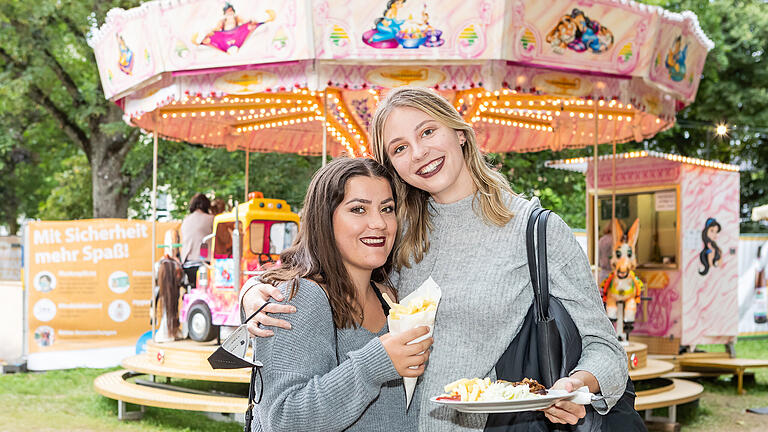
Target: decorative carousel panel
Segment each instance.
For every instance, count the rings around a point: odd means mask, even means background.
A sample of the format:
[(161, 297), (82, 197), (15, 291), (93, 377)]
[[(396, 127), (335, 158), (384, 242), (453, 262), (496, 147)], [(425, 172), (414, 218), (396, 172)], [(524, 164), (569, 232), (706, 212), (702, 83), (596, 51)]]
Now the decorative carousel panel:
[[(232, 66), (282, 62), (313, 57), (311, 27), (308, 23), (307, 10), (309, 2), (298, 0), (286, 0), (279, 2), (264, 0), (180, 0), (174, 1), (160, 0), (146, 3), (140, 7), (126, 11), (119, 9), (110, 11), (105, 24), (90, 41), (96, 55), (103, 81), (106, 76), (105, 94), (111, 98), (139, 84), (149, 76), (165, 71), (194, 70)], [(117, 67), (132, 79), (110, 80), (110, 72)], [(129, 74), (121, 69), (128, 66), (132, 55), (147, 59), (135, 58), (137, 72)], [(139, 67), (143, 60), (153, 67)]]
[(389, 60), (428, 59), (486, 59), (499, 58), (501, 51), (503, 16), (506, 1), (501, 0), (470, 1), (462, 0), (427, 0), (418, 2), (402, 0), (377, 0), (353, 2), (342, 0), (319, 0), (314, 2), (315, 42), (316, 57), (320, 59), (385, 59)]

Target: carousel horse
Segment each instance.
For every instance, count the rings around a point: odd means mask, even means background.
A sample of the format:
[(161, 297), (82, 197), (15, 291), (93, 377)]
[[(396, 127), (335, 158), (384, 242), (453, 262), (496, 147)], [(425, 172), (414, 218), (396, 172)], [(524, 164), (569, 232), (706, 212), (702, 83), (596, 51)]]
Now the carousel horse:
[[(634, 272), (637, 265), (637, 260), (635, 252), (639, 229), (639, 219), (635, 220), (628, 232), (624, 233), (618, 221), (613, 219), (613, 253), (610, 260), (613, 271), (601, 284), (603, 296), (608, 316), (611, 320), (616, 320), (618, 313), (617, 302), (623, 302), (623, 319), (627, 328), (631, 330), (636, 315), (637, 307), (641, 300), (642, 282)], [(621, 332), (624, 329), (617, 329)]]

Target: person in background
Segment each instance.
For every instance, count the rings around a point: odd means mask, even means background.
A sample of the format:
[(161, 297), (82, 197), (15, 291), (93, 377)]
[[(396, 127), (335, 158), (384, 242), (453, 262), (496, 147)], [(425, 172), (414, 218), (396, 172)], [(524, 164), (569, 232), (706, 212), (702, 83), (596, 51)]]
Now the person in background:
[(224, 212), (227, 211), (227, 206), (224, 200), (220, 199), (216, 198), (218, 199), (215, 199), (211, 202), (210, 213), (215, 216)]
[(202, 259), (200, 251), (202, 240), (204, 237), (212, 233), (213, 219), (214, 216), (210, 213), (211, 204), (208, 198), (202, 193), (197, 193), (191, 199), (189, 205), (189, 213), (182, 222), (180, 231), (182, 244), (181, 257), (182, 266), (187, 277), (189, 283), (192, 287), (196, 287), (196, 275), (198, 269), (202, 263)]

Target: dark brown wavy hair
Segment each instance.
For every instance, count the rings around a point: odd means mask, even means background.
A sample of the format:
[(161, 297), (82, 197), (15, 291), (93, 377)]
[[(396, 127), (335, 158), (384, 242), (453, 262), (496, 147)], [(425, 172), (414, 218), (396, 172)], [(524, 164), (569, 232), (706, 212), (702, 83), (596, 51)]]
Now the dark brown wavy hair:
[(179, 288), (181, 280), (181, 267), (178, 262), (172, 259), (164, 258), (160, 263), (158, 271), (157, 279), (159, 294), (162, 301), (165, 315), (168, 333), (171, 337), (176, 337), (180, 325), (178, 313), (179, 294)]
[[(299, 231), (293, 245), (280, 254), (281, 267), (267, 271), (261, 277), (262, 281), (276, 286), (287, 281), (291, 282), (289, 300), (295, 296), (299, 288), (299, 278), (306, 278), (324, 285), (333, 313), (334, 324), (338, 328), (356, 327), (360, 309), (355, 288), (347, 272), (336, 244), (332, 222), (334, 212), (343, 200), (347, 183), (352, 177), (384, 178), (389, 184), (395, 200), (393, 181), (385, 168), (373, 160), (365, 158), (339, 158), (329, 163), (315, 174), (309, 186), (303, 205), (303, 214)], [(383, 265), (372, 272), (372, 280), (391, 286), (388, 275), (392, 267), (392, 252)]]

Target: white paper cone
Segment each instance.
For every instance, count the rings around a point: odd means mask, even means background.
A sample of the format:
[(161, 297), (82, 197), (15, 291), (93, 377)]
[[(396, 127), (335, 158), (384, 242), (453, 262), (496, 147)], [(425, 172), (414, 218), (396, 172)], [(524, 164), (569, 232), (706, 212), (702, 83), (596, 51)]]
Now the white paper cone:
[[(392, 320), (388, 315), (387, 319), (390, 333), (396, 334), (421, 326), (426, 326), (430, 328), (428, 334), (413, 340), (408, 344), (416, 343), (432, 336), (436, 313), (436, 309), (430, 311), (422, 312), (410, 315), (401, 315), (398, 319)], [(431, 299), (438, 306), (441, 296), (441, 290), (431, 277), (415, 291), (400, 301), (400, 304), (408, 305), (410, 300), (421, 297), (425, 297)], [(409, 407), (415, 389), (416, 383), (418, 378), (408, 377), (403, 377), (406, 394), (406, 406)]]

